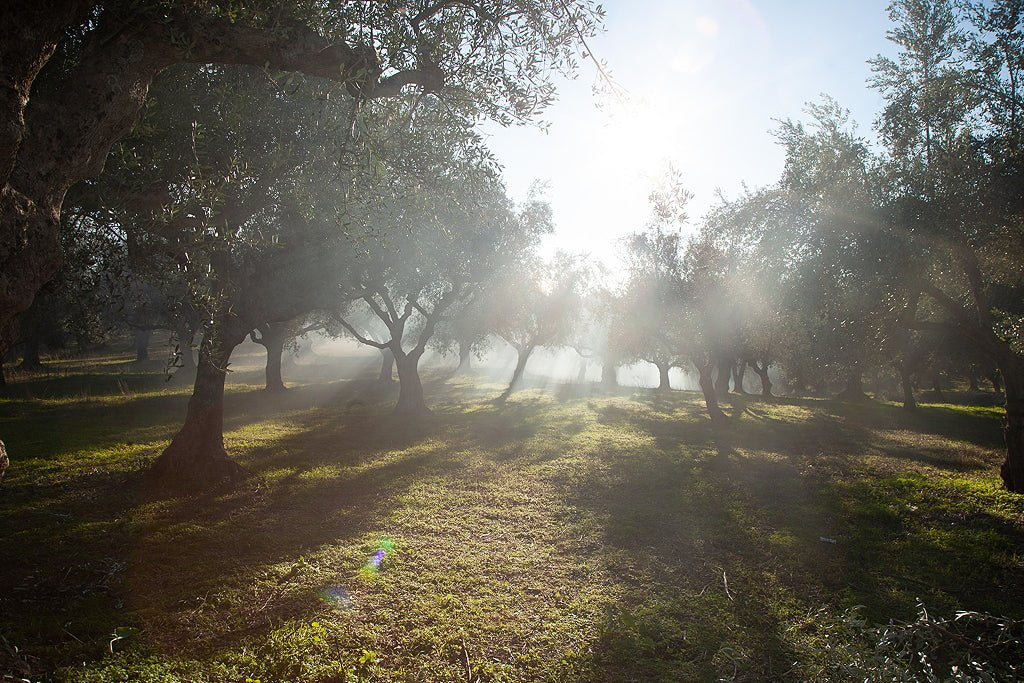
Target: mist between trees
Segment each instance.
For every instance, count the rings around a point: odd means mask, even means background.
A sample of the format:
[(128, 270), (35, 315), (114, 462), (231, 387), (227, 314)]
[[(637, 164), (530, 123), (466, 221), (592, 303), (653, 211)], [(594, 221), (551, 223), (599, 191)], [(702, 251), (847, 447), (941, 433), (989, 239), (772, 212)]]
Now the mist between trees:
[(150, 484), (159, 488), (199, 488), (246, 476), (223, 448), (223, 393), (232, 351), (247, 338), (267, 347), (267, 390), (283, 391), (282, 355), (313, 333), (351, 339), (381, 352), (381, 382), (400, 382), (395, 414), (404, 419), (431, 419), (419, 363), (430, 350), (456, 357), (463, 372), (490, 352), (511, 353), (499, 404), (530, 379), (534, 353), (574, 352), (574, 380), (612, 387), (651, 364), (660, 390), (670, 391), (682, 370), (703, 394), (709, 419), (725, 431), (744, 414), (743, 394), (812, 393), (856, 401), (897, 396), (912, 411), (922, 389), (939, 396), (952, 382), (989, 383), (1006, 405), (1004, 485), (1024, 493), (1024, 352), (1022, 348), (1024, 212), (1024, 34), (1021, 3), (895, 2), (890, 11), (897, 58), (875, 58), (873, 86), (885, 97), (872, 139), (861, 135), (840, 104), (827, 98), (808, 106), (803, 120), (779, 122), (775, 133), (787, 156), (778, 182), (719, 202), (688, 239), (686, 178), (672, 171), (652, 193), (650, 215), (636, 217), (636, 232), (622, 240), (624, 282), (618, 286), (583, 254), (538, 255), (539, 240), (555, 228), (541, 187), (523, 204), (508, 199), (497, 163), (474, 126), (485, 117), (508, 123), (531, 121), (552, 99), (551, 73), (573, 73), (603, 15), (591, 2), (360, 3), (260, 6), (62, 1), (44, 9), (17, 2), (5, 10), (3, 107), (0, 314), (5, 360), (19, 353), (25, 369), (39, 368), (41, 348), (86, 347), (128, 331), (137, 336), (141, 361), (155, 329), (172, 334), (171, 374), (194, 376), (194, 390), (182, 428), (150, 470)]

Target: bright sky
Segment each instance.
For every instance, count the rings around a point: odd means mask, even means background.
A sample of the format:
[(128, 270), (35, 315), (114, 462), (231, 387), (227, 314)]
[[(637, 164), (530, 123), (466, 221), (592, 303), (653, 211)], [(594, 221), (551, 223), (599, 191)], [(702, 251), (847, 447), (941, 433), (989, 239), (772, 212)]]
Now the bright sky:
[(826, 92), (850, 110), (862, 133), (869, 134), (881, 100), (865, 83), (871, 72), (865, 61), (881, 52), (893, 53), (886, 39), (888, 0), (612, 0), (607, 3), (606, 32), (590, 43), (595, 53), (607, 63), (617, 83), (629, 93), (629, 103), (598, 108), (592, 91), (594, 66), (585, 62), (579, 79), (560, 83), (560, 101), (543, 116), (551, 125), (547, 134), (533, 127), (507, 129), (488, 125), (492, 148), (505, 166), (509, 192), (522, 201), (534, 179), (547, 180), (558, 232), (545, 245), (547, 252), (559, 248), (586, 252), (616, 267), (616, 238), (642, 228), (648, 217), (647, 195), (669, 162), (680, 171), (695, 197), (690, 210), (691, 225), (715, 203), (716, 188), (734, 197), (745, 182), (753, 188), (773, 182), (781, 172), (783, 156), (769, 131), (776, 127), (772, 119), (801, 118), (804, 105)]

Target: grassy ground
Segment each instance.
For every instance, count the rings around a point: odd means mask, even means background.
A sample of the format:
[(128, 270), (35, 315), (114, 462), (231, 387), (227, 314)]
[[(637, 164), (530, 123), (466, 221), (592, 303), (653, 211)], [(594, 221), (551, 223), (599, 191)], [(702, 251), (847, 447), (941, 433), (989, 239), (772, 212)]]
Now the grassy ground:
[[(594, 387), (569, 385), (523, 391), (501, 408), (490, 402), (501, 387), (426, 373), (434, 417), (420, 422), (395, 422), (388, 413), (396, 392), (375, 387), (370, 361), (344, 360), (302, 369), (311, 381), (278, 400), (260, 393), (254, 358), (241, 358), (227, 400), (227, 446), (254, 475), (234, 491), (155, 501), (140, 494), (141, 474), (179, 425), (189, 390), (113, 356), (87, 363), (67, 361), (46, 378), (22, 377), (0, 402), (0, 430), (13, 459), (0, 499), (0, 666), (32, 668), (32, 680), (111, 681), (542, 681), (837, 680), (836, 634), (851, 607), (871, 622), (913, 618), (918, 598), (936, 613), (970, 609), (1024, 618), (1024, 501), (1001, 491), (996, 470), (1001, 457), (997, 409), (927, 404), (914, 416), (887, 402), (853, 406), (822, 400), (751, 400), (732, 431), (713, 431), (695, 393), (639, 391), (608, 395)], [(368, 562), (381, 548), (386, 551), (379, 569)]]

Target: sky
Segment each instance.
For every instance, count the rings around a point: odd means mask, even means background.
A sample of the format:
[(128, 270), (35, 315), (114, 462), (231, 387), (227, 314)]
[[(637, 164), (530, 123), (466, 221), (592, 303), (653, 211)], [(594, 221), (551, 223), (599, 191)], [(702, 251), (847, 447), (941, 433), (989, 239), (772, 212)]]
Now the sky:
[(771, 134), (777, 119), (802, 119), (804, 106), (827, 94), (849, 109), (862, 134), (869, 135), (882, 100), (866, 85), (871, 73), (867, 60), (880, 53), (891, 55), (894, 51), (884, 36), (889, 27), (885, 0), (613, 0), (606, 3), (606, 31), (589, 42), (595, 54), (608, 65), (616, 83), (627, 93), (625, 100), (600, 103), (593, 93), (597, 70), (585, 61), (576, 80), (559, 79), (559, 101), (541, 116), (550, 128), (485, 126), (492, 148), (502, 165), (511, 197), (522, 202), (535, 180), (546, 181), (557, 232), (544, 242), (546, 254), (558, 249), (587, 253), (614, 269), (619, 263), (617, 238), (643, 228), (649, 217), (648, 195), (671, 163), (694, 195), (690, 205), (690, 230), (715, 203), (718, 190), (731, 198), (741, 193), (744, 183), (752, 188), (774, 183), (782, 170), (783, 154)]

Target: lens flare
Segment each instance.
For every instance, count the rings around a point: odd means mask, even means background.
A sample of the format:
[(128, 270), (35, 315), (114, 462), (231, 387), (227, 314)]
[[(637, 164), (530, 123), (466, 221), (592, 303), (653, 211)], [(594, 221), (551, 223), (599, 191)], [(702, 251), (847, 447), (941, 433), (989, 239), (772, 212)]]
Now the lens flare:
[(385, 538), (380, 540), (377, 546), (377, 549), (362, 568), (363, 573), (377, 574), (382, 570), (385, 559), (390, 555), (394, 554), (396, 547), (395, 543), (390, 539)]

